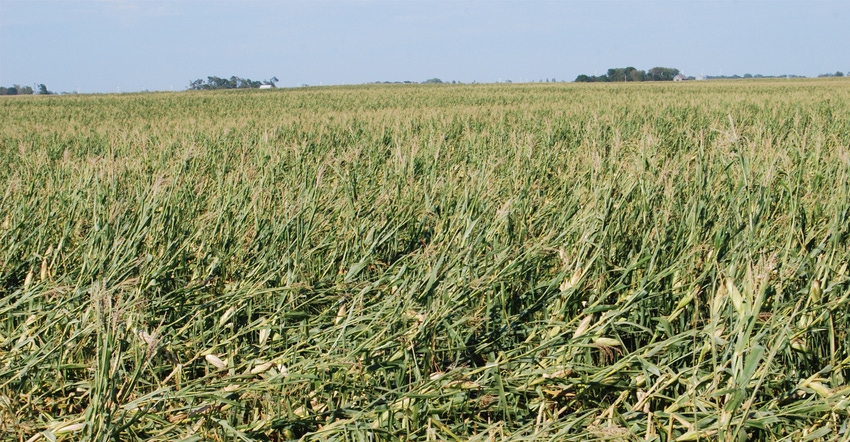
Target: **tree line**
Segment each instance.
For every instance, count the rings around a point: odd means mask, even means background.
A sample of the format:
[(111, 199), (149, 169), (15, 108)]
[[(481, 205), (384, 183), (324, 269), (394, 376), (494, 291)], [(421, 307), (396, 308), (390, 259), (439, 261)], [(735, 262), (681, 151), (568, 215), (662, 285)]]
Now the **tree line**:
[(256, 81), (235, 76), (228, 78), (222, 78), (214, 76), (208, 76), (206, 81), (202, 79), (198, 79), (190, 83), (188, 90), (204, 90), (235, 89), (258, 88), (264, 85), (275, 87), (275, 83), (279, 81), (275, 76), (270, 79), (262, 81)]
[(37, 93), (33, 88), (29, 86), (23, 86), (16, 84), (12, 86), (8, 87), (0, 87), (0, 95), (32, 95), (36, 93), (40, 95), (48, 95), (54, 93), (47, 89), (46, 85), (42, 84), (37, 85)]
[(633, 67), (626, 67), (624, 68), (612, 68), (608, 69), (607, 73), (599, 76), (591, 76), (583, 74), (579, 75), (574, 82), (619, 82), (630, 81), (634, 82), (641, 81), (672, 81), (680, 72), (677, 68), (657, 67), (651, 68), (649, 71), (639, 70)]

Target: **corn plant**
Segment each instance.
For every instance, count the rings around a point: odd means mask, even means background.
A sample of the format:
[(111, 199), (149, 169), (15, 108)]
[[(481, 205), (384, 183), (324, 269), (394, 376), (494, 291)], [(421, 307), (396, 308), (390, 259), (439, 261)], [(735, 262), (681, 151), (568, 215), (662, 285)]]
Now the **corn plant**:
[(0, 432), (5, 440), (725, 440), (849, 440), (850, 326), (850, 83), (843, 79), (782, 81), (641, 84), (413, 85), (78, 96), (12, 97), (0, 101), (0, 182)]

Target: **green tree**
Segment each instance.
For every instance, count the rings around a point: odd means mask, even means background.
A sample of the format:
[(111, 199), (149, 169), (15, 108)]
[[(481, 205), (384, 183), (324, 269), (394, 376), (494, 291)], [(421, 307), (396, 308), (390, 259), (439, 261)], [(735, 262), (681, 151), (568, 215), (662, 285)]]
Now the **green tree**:
[(39, 84), (38, 87), (38, 94), (41, 95), (48, 95), (52, 94), (52, 92), (48, 90), (45, 84)]
[(646, 72), (642, 70), (638, 70), (633, 67), (626, 67), (626, 73), (627, 81), (645, 81)]
[(15, 94), (9, 94), (12, 95), (32, 95), (33, 91), (32, 87), (28, 86), (23, 86), (16, 84), (11, 88), (8, 89), (13, 89), (16, 91)]
[(575, 78), (574, 82), (612, 82), (635, 81), (672, 81), (674, 77), (680, 73), (679, 69), (671, 68), (657, 67), (653, 68), (648, 72), (630, 66), (623, 68), (611, 68), (607, 70), (606, 74), (598, 76), (590, 76), (582, 74)]
[(190, 82), (188, 89), (193, 90), (203, 90), (234, 89), (257, 88), (265, 84), (273, 86), (279, 80), (275, 77), (265, 81), (256, 81), (235, 76), (231, 76), (229, 79), (215, 76), (208, 76), (206, 81), (199, 79)]
[(654, 67), (648, 71), (648, 79), (652, 81), (672, 81), (674, 77), (681, 72), (677, 69), (673, 68), (659, 67)]
[(608, 68), (607, 75), (608, 81), (615, 82), (620, 82), (625, 81), (626, 75), (626, 68)]

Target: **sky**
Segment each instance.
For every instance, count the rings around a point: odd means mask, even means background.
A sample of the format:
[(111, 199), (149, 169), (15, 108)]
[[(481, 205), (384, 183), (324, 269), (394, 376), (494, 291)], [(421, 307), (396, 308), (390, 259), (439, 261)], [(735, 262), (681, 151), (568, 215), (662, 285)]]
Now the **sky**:
[(358, 84), (380, 81), (422, 81), (432, 78), (461, 82), (536, 81), (550, 79), (573, 81), (578, 74), (604, 74), (608, 68), (632, 66), (644, 70), (657, 66), (678, 68), (687, 75), (811, 75), (850, 71), (850, 0), (728, 0), (697, 1), (593, 0), (347, 0), (0, 0), (0, 86), (44, 84), (54, 92), (104, 93), (150, 90), (185, 90), (191, 81), (211, 76), (248, 78), (256, 81), (278, 77), (278, 86)]

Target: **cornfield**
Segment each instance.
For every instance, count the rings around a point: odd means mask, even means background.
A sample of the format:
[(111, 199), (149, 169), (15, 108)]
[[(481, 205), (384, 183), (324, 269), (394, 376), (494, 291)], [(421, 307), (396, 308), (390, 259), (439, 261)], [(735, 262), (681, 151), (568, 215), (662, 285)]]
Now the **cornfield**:
[(646, 84), (408, 85), (79, 96), (11, 97), (0, 101), (0, 224), (0, 432), (7, 441), (118, 440), (188, 441), (263, 440), (656, 440), (850, 440), (850, 81), (838, 79)]

